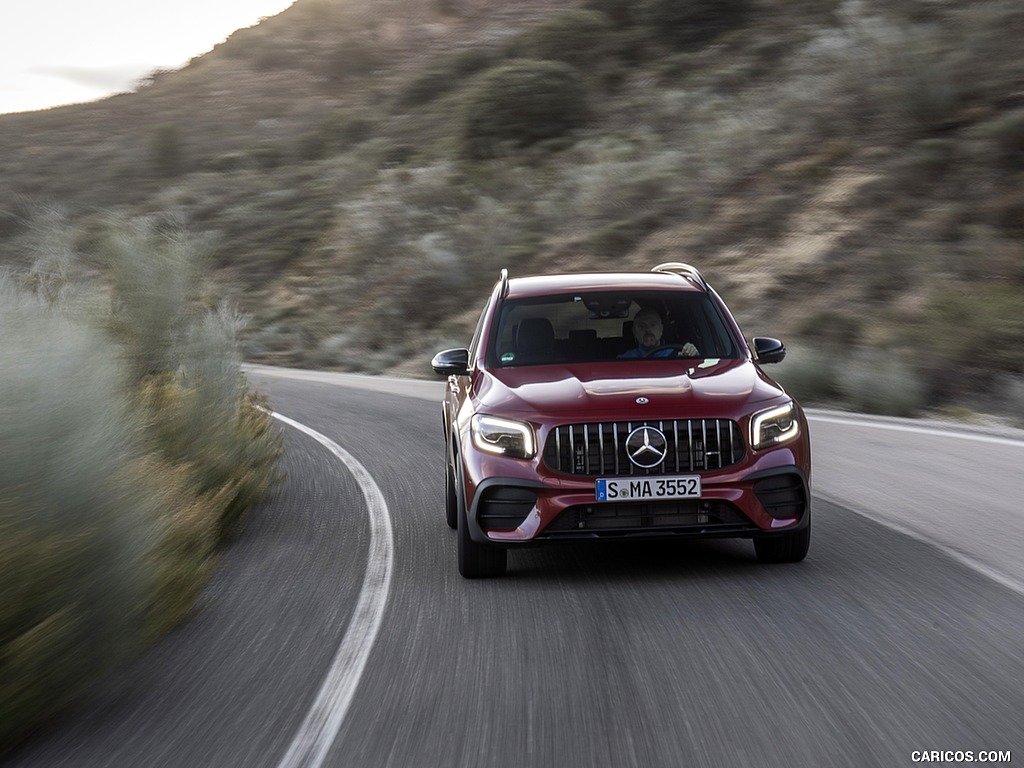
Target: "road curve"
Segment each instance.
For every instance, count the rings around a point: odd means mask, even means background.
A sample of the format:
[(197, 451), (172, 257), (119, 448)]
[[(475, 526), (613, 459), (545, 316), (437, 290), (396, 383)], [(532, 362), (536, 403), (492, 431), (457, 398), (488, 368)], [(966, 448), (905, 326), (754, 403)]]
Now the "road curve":
[[(1024, 584), (1015, 553), (1024, 541), (1010, 483), (1017, 479), (1024, 447), (1017, 434), (950, 437), (913, 423), (884, 423), (824, 412), (813, 414), (815, 537), (806, 562), (768, 567), (755, 562), (749, 541), (549, 547), (513, 553), (507, 578), (473, 582), (456, 575), (453, 535), (443, 520), (438, 384), (252, 368), (249, 376), (271, 395), (274, 409), (335, 441), (377, 480), (393, 526), (394, 570), (380, 628), (351, 701), (324, 754), (324, 766), (887, 766), (909, 764), (918, 750), (1012, 751), (1022, 755)], [(3, 762), (20, 766), (280, 766), (300, 731), (346, 637), (360, 595), (372, 533), (357, 477), (309, 434), (288, 429), (287, 482), (274, 500), (257, 509), (227, 554), (197, 616), (131, 668), (109, 678), (83, 702)]]

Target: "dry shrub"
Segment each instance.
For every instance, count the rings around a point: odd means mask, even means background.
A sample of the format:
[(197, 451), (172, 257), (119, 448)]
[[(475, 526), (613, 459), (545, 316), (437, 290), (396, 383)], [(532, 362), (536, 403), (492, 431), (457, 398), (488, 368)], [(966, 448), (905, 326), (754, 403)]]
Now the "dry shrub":
[(570, 9), (550, 15), (521, 34), (513, 43), (514, 56), (526, 59), (557, 61), (586, 70), (602, 64), (608, 55), (612, 28), (611, 20), (604, 14), (595, 10)]
[(0, 436), (0, 634), (0, 749), (11, 744), (42, 718), (59, 708), (110, 665), (125, 658), (140, 646), (142, 618), (139, 606), (152, 581), (143, 561), (155, 530), (144, 495), (134, 486), (123, 483), (120, 471), (139, 444), (138, 426), (129, 399), (124, 395), (122, 373), (114, 347), (99, 331), (74, 323), (37, 299), (0, 284), (0, 325), (5, 329), (0, 344), (0, 416), (5, 424)]
[(562, 137), (585, 124), (589, 116), (586, 85), (579, 71), (561, 62), (537, 61), (523, 59), (494, 69), (479, 77), (467, 95), (462, 133), (463, 148), (466, 155), (474, 159), (484, 159), (499, 156), (509, 151), (542, 141)]
[(92, 313), (100, 303), (75, 296), (71, 289), (26, 294), (0, 279), (0, 369), (0, 420), (0, 584), (0, 750), (11, 745), (45, 717), (59, 709), (106, 670), (134, 654), (189, 614), (213, 565), (217, 545), (276, 479), (274, 468), (282, 438), (240, 372), (236, 345), (240, 318), (226, 309), (213, 313), (203, 309), (193, 251), (185, 240), (145, 225), (121, 231), (112, 252), (119, 268), (107, 299), (113, 313), (98, 318)]
[(724, 33), (745, 26), (750, 16), (752, 4), (749, 0), (688, 0), (684, 3), (677, 0), (643, 0), (634, 14), (641, 23), (650, 29), (650, 33), (672, 48), (677, 49), (689, 49), (709, 43)]
[(147, 642), (154, 641), (186, 618), (194, 606), (214, 565), (218, 538), (217, 527), (224, 491), (200, 493), (195, 486), (192, 468), (186, 465), (177, 465), (150, 453), (132, 461), (126, 468), (126, 475), (150, 494), (157, 531), (154, 543), (147, 556), (147, 567), (151, 572), (152, 586), (142, 607), (145, 618), (144, 635)]
[(925, 404), (926, 392), (924, 383), (909, 363), (910, 357), (905, 350), (886, 350), (864, 349), (843, 360), (837, 367), (838, 390), (846, 404), (859, 411), (884, 415), (906, 417), (918, 415)]

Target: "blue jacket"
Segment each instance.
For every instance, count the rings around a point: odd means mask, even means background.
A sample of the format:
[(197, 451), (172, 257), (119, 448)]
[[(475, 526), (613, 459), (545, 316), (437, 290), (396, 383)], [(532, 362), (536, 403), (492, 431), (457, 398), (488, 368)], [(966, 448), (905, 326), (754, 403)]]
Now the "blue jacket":
[[(646, 357), (651, 351), (658, 347), (645, 347), (641, 345), (635, 348), (618, 355), (617, 359), (636, 359)], [(673, 355), (675, 351), (673, 348), (667, 348), (658, 352), (654, 357), (668, 357)]]

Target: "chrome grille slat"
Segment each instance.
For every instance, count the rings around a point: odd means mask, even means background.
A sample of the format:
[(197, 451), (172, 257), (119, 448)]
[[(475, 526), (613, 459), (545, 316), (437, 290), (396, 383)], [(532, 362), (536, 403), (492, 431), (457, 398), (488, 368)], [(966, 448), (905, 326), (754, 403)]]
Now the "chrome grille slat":
[[(633, 422), (629, 421), (626, 424), (626, 433), (623, 437), (623, 446), (626, 446), (626, 438), (630, 436), (630, 434), (633, 430)], [(636, 466), (627, 458), (625, 466), (629, 467), (631, 476), (636, 474)]]
[[(746, 450), (737, 423), (724, 419), (680, 419), (672, 420), (586, 423), (558, 426), (548, 437), (544, 453), (544, 462), (554, 470), (581, 477), (647, 475), (719, 470), (741, 461)], [(656, 426), (665, 434), (668, 444), (668, 454), (661, 465), (647, 470), (636, 467), (625, 454), (625, 438), (634, 428), (645, 425)]]
[(673, 420), (674, 452), (675, 450), (675, 469), (677, 473), (680, 471), (679, 444), (678, 427), (678, 422)]
[(591, 474), (590, 465), (590, 453), (589, 425), (585, 424), (583, 426), (584, 454), (585, 474), (589, 475)]
[(569, 461), (569, 471), (575, 474), (575, 455), (574, 428), (575, 427), (571, 426), (568, 429), (569, 446), (570, 450)]
[(695, 467), (695, 459), (693, 447), (694, 446), (693, 435), (693, 420), (687, 420), (688, 442), (687, 446), (689, 462), (688, 469), (691, 469)]

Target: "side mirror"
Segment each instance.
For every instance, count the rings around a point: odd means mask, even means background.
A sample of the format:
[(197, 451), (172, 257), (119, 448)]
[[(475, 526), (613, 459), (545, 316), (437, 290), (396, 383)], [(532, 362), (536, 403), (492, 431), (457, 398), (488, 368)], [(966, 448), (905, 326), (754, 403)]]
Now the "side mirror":
[(784, 344), (778, 339), (767, 337), (755, 337), (753, 340), (755, 355), (758, 363), (764, 364), (779, 363), (785, 358), (786, 352)]
[(467, 375), (469, 366), (469, 349), (459, 348), (441, 351), (434, 356), (431, 362), (431, 365), (436, 374), (443, 376), (460, 375)]

